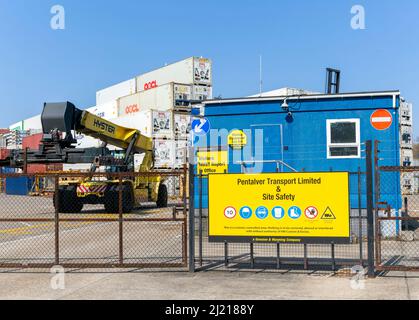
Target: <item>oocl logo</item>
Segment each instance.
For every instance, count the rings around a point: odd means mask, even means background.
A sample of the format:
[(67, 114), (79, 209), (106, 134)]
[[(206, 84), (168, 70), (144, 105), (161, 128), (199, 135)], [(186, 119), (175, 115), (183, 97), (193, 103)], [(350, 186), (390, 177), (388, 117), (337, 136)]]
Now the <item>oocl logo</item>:
[(139, 106), (136, 104), (132, 105), (130, 105), (125, 108), (125, 113), (128, 114), (133, 114), (139, 112), (140, 110)]
[(150, 89), (157, 88), (157, 82), (156, 80), (154, 81), (149, 82), (144, 85), (144, 90), (148, 90)]

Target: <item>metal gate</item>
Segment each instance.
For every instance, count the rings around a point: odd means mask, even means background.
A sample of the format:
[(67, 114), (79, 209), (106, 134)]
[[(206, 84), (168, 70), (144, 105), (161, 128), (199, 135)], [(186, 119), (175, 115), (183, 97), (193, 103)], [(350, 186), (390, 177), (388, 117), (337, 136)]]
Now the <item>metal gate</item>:
[(271, 244), (251, 243), (210, 243), (208, 233), (208, 210), (203, 208), (203, 201), (207, 201), (206, 191), (208, 186), (206, 177), (199, 173), (192, 165), (190, 169), (190, 195), (191, 193), (189, 224), (190, 271), (196, 271), (212, 269), (233, 270), (242, 269), (301, 270), (323, 270), (332, 271), (368, 268), (369, 276), (374, 276), (374, 232), (373, 221), (374, 217), (373, 206), (373, 178), (372, 143), (369, 141), (363, 144), (363, 153), (358, 171), (350, 173), (350, 197), (351, 201), (350, 224), (351, 231), (350, 244), (295, 244), (275, 243)]
[(130, 214), (123, 214), (123, 204), (122, 188), (117, 189), (119, 196), (114, 200), (118, 202), (119, 213), (107, 213), (102, 205), (85, 205), (81, 213), (77, 213), (80, 209), (75, 207), (74, 212), (59, 213), (57, 209), (59, 200), (53, 196), (59, 185), (67, 181), (85, 179), (100, 181), (110, 175), (106, 173), (87, 174), (83, 173), (13, 174), (1, 174), (0, 179), (4, 187), (4, 192), (0, 193), (0, 268), (49, 268), (55, 266), (70, 268), (183, 268), (187, 266), (187, 187), (186, 170), (152, 173), (112, 174), (112, 179), (117, 180), (120, 187), (125, 179), (141, 177), (155, 178), (162, 177), (167, 188), (169, 200), (168, 208), (157, 208), (155, 203), (150, 203), (146, 200)]
[(376, 244), (376, 253), (375, 257), (377, 270), (382, 271), (419, 271), (419, 167), (376, 167), (376, 196), (377, 202), (375, 215), (376, 217), (375, 232)]

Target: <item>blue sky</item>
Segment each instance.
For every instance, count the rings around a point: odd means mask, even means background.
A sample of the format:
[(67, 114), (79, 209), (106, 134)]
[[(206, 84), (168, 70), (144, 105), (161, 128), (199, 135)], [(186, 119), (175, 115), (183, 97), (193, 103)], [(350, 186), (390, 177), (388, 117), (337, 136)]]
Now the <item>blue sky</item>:
[[(268, 90), (286, 86), (324, 91), (325, 68), (329, 66), (342, 69), (342, 91), (370, 91), (397, 89), (411, 102), (419, 104), (419, 88), (417, 78), (419, 74), (419, 2), (414, 0), (327, 1), (291, 0), (170, 1), (166, 0), (145, 1), (133, 0), (108, 1), (90, 0), (0, 0), (0, 128), (40, 113), (44, 101), (71, 101), (81, 108), (93, 106), (97, 90), (171, 62), (195, 55), (209, 57), (214, 61), (214, 94), (226, 97), (235, 97), (257, 93), (259, 89), (259, 53), (264, 57), (264, 90)], [(54, 30), (50, 29), (51, 7), (56, 4), (64, 6), (66, 13), (66, 30)], [(352, 30), (351, 25), (351, 7), (357, 4), (364, 5), (366, 12), (366, 30)], [(415, 112), (416, 134), (419, 135), (419, 112)]]

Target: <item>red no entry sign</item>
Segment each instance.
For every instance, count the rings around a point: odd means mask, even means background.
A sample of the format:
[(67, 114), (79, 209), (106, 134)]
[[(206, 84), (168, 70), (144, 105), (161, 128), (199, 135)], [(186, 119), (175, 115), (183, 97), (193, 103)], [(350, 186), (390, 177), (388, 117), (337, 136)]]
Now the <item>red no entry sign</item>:
[(393, 117), (391, 113), (387, 110), (382, 109), (374, 112), (371, 117), (371, 124), (375, 129), (380, 130), (386, 130), (390, 128), (393, 122)]

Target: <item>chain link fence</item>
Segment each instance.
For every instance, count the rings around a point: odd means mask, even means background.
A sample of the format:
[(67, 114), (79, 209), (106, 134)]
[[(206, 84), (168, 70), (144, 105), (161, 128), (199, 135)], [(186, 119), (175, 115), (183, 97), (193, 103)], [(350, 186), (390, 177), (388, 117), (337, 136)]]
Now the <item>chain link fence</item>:
[(93, 173), (21, 174), (0, 174), (2, 189), (0, 196), (0, 268), (48, 268), (56, 265), (78, 268), (150, 268), (187, 267), (187, 170), (178, 171), (134, 173)]
[(336, 271), (340, 269), (349, 269), (355, 266), (368, 266), (367, 212), (366, 207), (366, 173), (360, 170), (356, 172), (350, 173), (350, 203), (351, 207), (350, 218), (350, 227), (351, 233), (350, 244), (292, 244), (276, 243), (272, 244), (242, 243), (210, 243), (208, 229), (209, 224), (208, 217), (208, 210), (202, 208), (203, 193), (206, 185), (205, 176), (194, 175), (196, 179), (195, 188), (198, 194), (198, 201), (195, 200), (195, 214), (193, 224), (194, 241), (193, 245), (195, 249), (193, 253), (193, 267), (197, 270), (208, 270), (261, 269), (278, 270), (291, 269), (295, 270), (302, 269)]
[(376, 262), (378, 270), (394, 270), (419, 271), (419, 167), (378, 167), (378, 175), (377, 188), (379, 193), (376, 214)]

